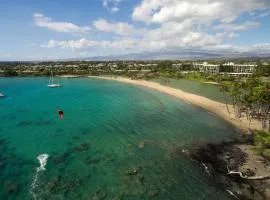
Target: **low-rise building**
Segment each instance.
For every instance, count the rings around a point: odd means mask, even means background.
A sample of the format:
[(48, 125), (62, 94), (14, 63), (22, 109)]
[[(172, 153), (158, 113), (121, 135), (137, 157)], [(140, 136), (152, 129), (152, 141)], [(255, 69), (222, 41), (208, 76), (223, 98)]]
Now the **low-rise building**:
[(193, 63), (194, 70), (195, 69), (196, 69), (203, 73), (209, 74), (212, 75), (218, 74), (220, 71), (220, 65), (212, 64), (206, 63), (208, 62), (205, 62), (201, 63)]

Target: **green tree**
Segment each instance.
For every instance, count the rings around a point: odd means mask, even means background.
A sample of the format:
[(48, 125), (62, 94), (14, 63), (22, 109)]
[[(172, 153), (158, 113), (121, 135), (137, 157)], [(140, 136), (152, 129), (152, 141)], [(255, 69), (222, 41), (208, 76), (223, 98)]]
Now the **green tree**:
[(18, 74), (15, 70), (11, 69), (4, 70), (4, 74), (3, 72), (4, 76), (18, 76)]

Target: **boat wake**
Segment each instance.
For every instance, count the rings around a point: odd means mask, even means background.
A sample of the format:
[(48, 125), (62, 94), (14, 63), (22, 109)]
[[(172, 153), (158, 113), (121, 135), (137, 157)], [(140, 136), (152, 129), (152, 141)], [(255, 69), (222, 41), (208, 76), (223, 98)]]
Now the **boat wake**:
[(45, 167), (47, 163), (47, 160), (49, 156), (48, 154), (41, 154), (36, 158), (39, 160), (40, 166), (36, 168), (36, 172), (32, 183), (31, 184), (30, 192), (35, 200), (37, 199), (37, 196), (34, 190), (36, 189), (38, 185), (37, 184), (38, 177), (40, 172), (45, 171), (46, 169)]

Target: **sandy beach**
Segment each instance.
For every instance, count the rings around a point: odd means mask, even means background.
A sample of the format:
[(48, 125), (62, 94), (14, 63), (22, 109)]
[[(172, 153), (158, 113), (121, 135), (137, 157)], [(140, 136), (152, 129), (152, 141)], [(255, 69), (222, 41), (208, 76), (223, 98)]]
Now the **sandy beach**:
[(235, 117), (233, 113), (233, 109), (232, 105), (229, 105), (229, 109), (231, 112), (231, 114), (228, 113), (226, 106), (226, 104), (214, 101), (210, 99), (197, 95), (185, 92), (179, 89), (177, 89), (162, 85), (158, 83), (142, 80), (132, 80), (127, 78), (119, 77), (115, 77), (93, 76), (89, 76), (89, 78), (95, 78), (102, 79), (119, 81), (120, 82), (132, 84), (149, 88), (175, 97), (207, 110), (214, 113), (235, 126), (244, 131), (247, 131), (251, 129), (255, 129), (259, 130), (262, 129), (262, 125), (259, 121), (253, 120), (251, 122), (244, 117), (240, 119), (236, 118)]

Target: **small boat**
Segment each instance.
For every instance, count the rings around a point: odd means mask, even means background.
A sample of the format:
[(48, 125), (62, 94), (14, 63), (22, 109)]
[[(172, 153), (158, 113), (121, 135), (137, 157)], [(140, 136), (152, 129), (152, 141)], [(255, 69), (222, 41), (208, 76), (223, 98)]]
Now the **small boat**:
[(49, 84), (47, 86), (50, 88), (55, 88), (62, 87), (62, 85), (58, 83), (54, 83), (54, 80), (53, 73), (51, 70), (51, 75), (49, 80)]
[(61, 75), (58, 77), (67, 78), (79, 78), (81, 76), (75, 75)]
[(63, 86), (60, 84), (48, 84), (49, 89), (50, 88), (54, 88), (61, 87)]
[(1, 93), (0, 94), (0, 98), (3, 97), (5, 97), (5, 95)]

